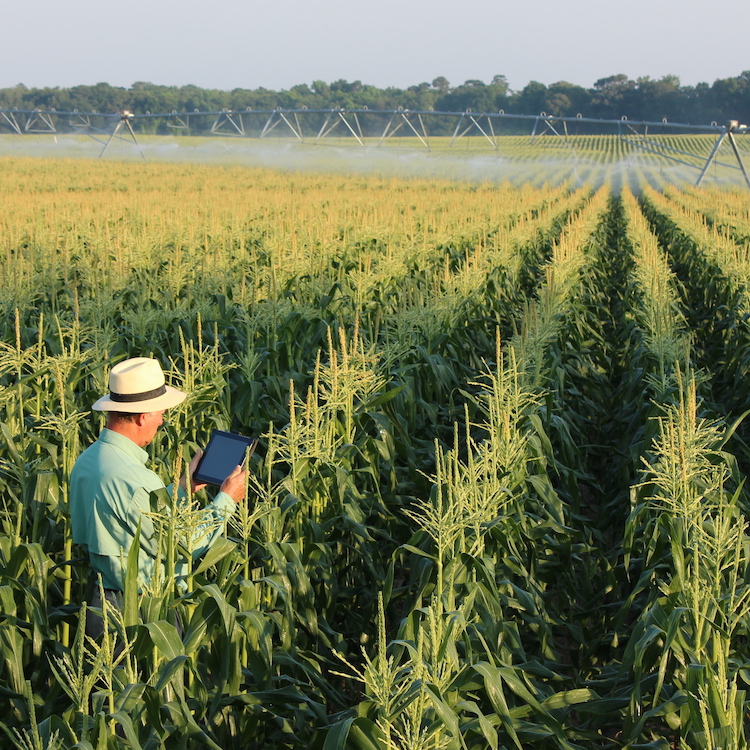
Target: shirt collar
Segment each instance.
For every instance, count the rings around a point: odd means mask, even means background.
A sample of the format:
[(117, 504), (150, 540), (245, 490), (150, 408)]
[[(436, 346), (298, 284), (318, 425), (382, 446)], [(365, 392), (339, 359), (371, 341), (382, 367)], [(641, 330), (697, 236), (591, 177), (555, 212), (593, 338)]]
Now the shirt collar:
[(98, 439), (100, 441), (114, 446), (123, 451), (136, 460), (145, 465), (149, 457), (148, 453), (137, 445), (131, 440), (123, 435), (105, 427), (101, 432)]

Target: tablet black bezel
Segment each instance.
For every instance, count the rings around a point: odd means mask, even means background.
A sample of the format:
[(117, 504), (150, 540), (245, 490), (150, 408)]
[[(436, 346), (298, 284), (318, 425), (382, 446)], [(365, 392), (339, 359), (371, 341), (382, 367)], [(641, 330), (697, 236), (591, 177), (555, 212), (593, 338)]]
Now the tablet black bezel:
[(201, 473), (204, 460), (209, 454), (214, 443), (214, 438), (218, 436), (231, 439), (243, 444), (245, 447), (244, 456), (248, 458), (247, 449), (250, 448), (250, 456), (253, 453), (257, 444), (257, 438), (249, 437), (236, 433), (219, 430), (214, 430), (193, 475), (193, 480), (198, 483), (205, 483), (220, 486), (226, 477), (220, 479), (216, 477)]

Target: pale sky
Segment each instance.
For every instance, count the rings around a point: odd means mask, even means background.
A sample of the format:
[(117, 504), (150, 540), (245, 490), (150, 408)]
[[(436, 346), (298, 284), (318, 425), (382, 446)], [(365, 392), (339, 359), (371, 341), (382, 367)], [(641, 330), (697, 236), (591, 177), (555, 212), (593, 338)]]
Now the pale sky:
[(2, 43), (0, 47), (0, 88), (22, 83), (30, 87), (69, 86), (102, 82), (128, 87), (137, 80), (167, 85), (193, 84), (216, 89), (250, 88), (286, 89), (318, 79), (329, 83), (338, 79), (402, 88), (444, 75), (454, 87), (471, 78), (490, 82), (495, 74), (504, 74), (515, 91), (534, 79), (548, 85), (563, 80), (589, 88), (599, 78), (623, 72), (629, 77), (677, 75), (684, 85), (735, 76), (750, 68), (750, 4), (745, 0), (727, 0), (719, 4), (689, 0), (476, 0), (464, 3), (459, 0), (199, 0), (127, 0), (113, 3), (90, 0), (0, 0)]

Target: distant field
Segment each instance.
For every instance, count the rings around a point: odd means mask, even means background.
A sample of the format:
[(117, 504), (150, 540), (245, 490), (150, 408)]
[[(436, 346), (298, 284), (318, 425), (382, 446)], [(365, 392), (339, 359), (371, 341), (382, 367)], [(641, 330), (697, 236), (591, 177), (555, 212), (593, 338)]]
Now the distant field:
[[(687, 166), (626, 143), (617, 136), (539, 136), (532, 140), (529, 136), (498, 136), (495, 140), (479, 136), (467, 136), (456, 140), (451, 147), (451, 138), (432, 138), (428, 140), (429, 150), (416, 138), (391, 138), (380, 144), (378, 139), (367, 139), (364, 148), (352, 138), (327, 137), (318, 142), (275, 138), (190, 137), (138, 136), (139, 143), (147, 160), (277, 167), (288, 170), (301, 170), (378, 173), (383, 175), (438, 177), (463, 180), (529, 182), (539, 185), (547, 182), (559, 184), (569, 179), (600, 184), (609, 179), (630, 181), (634, 185), (644, 177), (651, 183), (693, 184), (715, 141), (714, 135), (664, 135), (653, 132), (644, 143), (652, 150), (667, 148), (666, 153), (691, 165)], [(104, 144), (85, 136), (0, 135), (0, 156), (34, 156), (64, 158), (98, 158)], [(104, 157), (109, 160), (141, 160), (141, 153), (131, 140), (116, 139)], [(716, 164), (706, 177), (706, 182), (731, 186), (743, 184), (738, 169)], [(726, 144), (720, 162), (737, 165)], [(744, 140), (740, 138), (740, 147), (744, 150)]]
[[(750, 426), (739, 421), (750, 407), (750, 205), (747, 190), (672, 186), (661, 168), (638, 163), (623, 180), (614, 166), (630, 159), (615, 139), (580, 139), (577, 174), (561, 169), (568, 149), (507, 139), (507, 154), (474, 153), (496, 176), (424, 177), (424, 165), (456, 168), (462, 161), (445, 150), (427, 154), (244, 141), (143, 139), (150, 159), (1, 158), (0, 167), (0, 746), (19, 750), (205, 748), (216, 750), (447, 750), (747, 747), (750, 679), (750, 490)], [(184, 559), (191, 572), (179, 587), (170, 575), (143, 587), (123, 616), (111, 611), (108, 637), (93, 645), (81, 628), (89, 569), (71, 537), (67, 487), (72, 463), (102, 427), (90, 404), (106, 391), (109, 366), (137, 354), (157, 356), (189, 398), (172, 410), (150, 453), (150, 466), (167, 482), (177, 478), (190, 455), (216, 427), (260, 436), (247, 498), (229, 524), (226, 542), (195, 561), (186, 546), (206, 498), (153, 497), (158, 547), (164, 560)], [(1, 142), (84, 157), (91, 141), (23, 137)], [(402, 165), (408, 177), (343, 171), (362, 160), (377, 172), (375, 155)], [(182, 149), (223, 149), (230, 164), (188, 163)], [(269, 152), (269, 163), (289, 155), (285, 170), (252, 166)], [(505, 182), (505, 162), (529, 168)]]

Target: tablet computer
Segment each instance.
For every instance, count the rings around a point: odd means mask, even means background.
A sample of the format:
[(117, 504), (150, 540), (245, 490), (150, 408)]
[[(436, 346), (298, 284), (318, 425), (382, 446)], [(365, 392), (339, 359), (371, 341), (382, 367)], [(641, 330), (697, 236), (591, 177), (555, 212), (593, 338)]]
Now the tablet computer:
[(214, 430), (193, 476), (194, 482), (221, 485), (224, 480), (234, 469), (238, 465), (244, 465), (245, 460), (252, 454), (257, 444), (257, 438), (251, 438), (239, 434), (218, 430)]

